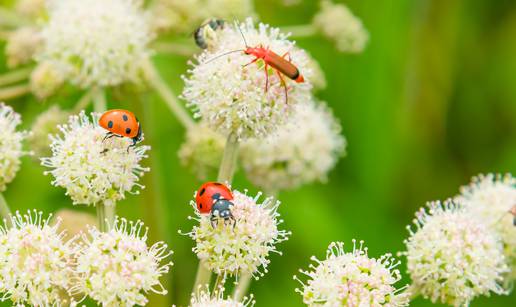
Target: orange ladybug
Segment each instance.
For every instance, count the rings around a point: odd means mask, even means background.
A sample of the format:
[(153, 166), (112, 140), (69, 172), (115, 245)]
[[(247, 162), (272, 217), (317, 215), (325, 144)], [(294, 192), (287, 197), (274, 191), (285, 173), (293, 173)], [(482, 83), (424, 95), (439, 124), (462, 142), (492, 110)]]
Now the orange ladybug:
[(114, 110), (109, 110), (102, 114), (99, 120), (99, 125), (103, 128), (109, 131), (104, 138), (104, 140), (108, 139), (115, 136), (118, 137), (127, 137), (132, 139), (133, 143), (128, 147), (134, 147), (142, 138), (142, 133), (141, 126), (138, 120), (135, 115), (131, 112), (127, 110), (121, 109), (112, 109)]
[(206, 182), (199, 188), (196, 194), (196, 202), (197, 208), (199, 212), (205, 214), (212, 213), (212, 208), (214, 203), (219, 200), (222, 199), (229, 201), (233, 199), (233, 195), (230, 189), (226, 185), (216, 182)]

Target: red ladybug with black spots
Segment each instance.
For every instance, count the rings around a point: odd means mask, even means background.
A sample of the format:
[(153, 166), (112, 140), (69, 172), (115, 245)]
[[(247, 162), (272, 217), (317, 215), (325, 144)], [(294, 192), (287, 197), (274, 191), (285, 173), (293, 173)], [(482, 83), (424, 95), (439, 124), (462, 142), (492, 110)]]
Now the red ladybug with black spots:
[(109, 110), (102, 114), (99, 120), (99, 125), (103, 128), (107, 130), (108, 132), (104, 138), (104, 140), (108, 139), (112, 137), (126, 137), (130, 138), (134, 142), (128, 147), (134, 147), (137, 143), (141, 141), (142, 137), (142, 133), (141, 126), (138, 120), (135, 115), (131, 112), (127, 110), (121, 109), (112, 109), (114, 110)]
[(231, 207), (235, 205), (231, 202), (233, 195), (230, 189), (226, 185), (216, 182), (206, 182), (198, 190), (196, 194), (196, 203), (198, 211), (202, 214), (210, 214), (210, 220), (214, 228), (217, 220), (220, 218), (224, 219), (224, 222), (231, 221), (235, 222), (234, 218), (231, 212)]

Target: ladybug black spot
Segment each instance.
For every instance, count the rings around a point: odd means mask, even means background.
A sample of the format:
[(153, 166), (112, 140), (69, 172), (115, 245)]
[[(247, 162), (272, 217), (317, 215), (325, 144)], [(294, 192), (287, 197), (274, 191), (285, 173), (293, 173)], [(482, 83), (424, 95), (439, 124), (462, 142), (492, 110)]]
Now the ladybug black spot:
[(122, 117), (124, 121), (128, 121), (128, 119), (127, 115), (124, 114)]
[(108, 128), (112, 128), (113, 126), (113, 121), (109, 121), (108, 124)]
[(214, 183), (214, 185), (215, 185), (219, 186), (223, 184), (219, 183)]
[(200, 209), (204, 208), (203, 207), (202, 203), (200, 203), (199, 206)]
[(199, 195), (202, 196), (204, 194), (205, 190), (205, 188), (204, 188), (200, 191)]
[(130, 128), (126, 128), (125, 132), (126, 134), (130, 134), (131, 133), (131, 129)]

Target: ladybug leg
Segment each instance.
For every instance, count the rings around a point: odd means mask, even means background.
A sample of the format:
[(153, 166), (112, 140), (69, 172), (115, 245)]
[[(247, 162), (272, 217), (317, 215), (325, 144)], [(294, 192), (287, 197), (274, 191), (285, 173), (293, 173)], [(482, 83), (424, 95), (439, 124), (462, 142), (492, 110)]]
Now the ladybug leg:
[(278, 71), (276, 71), (276, 72), (278, 76), (281, 81), (281, 84), (284, 89), (285, 93), (285, 103), (288, 104), (288, 88), (285, 80), (281, 73)]
[(112, 137), (116, 135), (111, 132), (107, 132), (102, 141), (103, 142), (107, 140), (108, 139), (112, 138)]

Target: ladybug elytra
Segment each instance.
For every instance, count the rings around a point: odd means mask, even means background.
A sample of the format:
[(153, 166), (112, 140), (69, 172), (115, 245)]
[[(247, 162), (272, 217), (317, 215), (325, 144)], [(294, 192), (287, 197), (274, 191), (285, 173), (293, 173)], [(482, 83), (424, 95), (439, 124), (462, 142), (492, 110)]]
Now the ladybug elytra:
[(230, 209), (234, 204), (230, 201), (233, 200), (233, 195), (230, 189), (226, 185), (216, 182), (206, 182), (198, 190), (196, 194), (196, 203), (198, 211), (202, 214), (210, 214), (210, 220), (214, 228), (215, 226), (215, 222), (220, 218), (224, 219), (225, 222), (234, 219)]
[(106, 135), (104, 139), (108, 139), (115, 136), (118, 137), (126, 137), (130, 138), (134, 142), (128, 147), (134, 147), (142, 138), (142, 133), (141, 126), (138, 120), (135, 115), (131, 112), (127, 110), (119, 109), (112, 109), (114, 110), (109, 110), (102, 114), (99, 120), (99, 125), (103, 128), (109, 131)]

